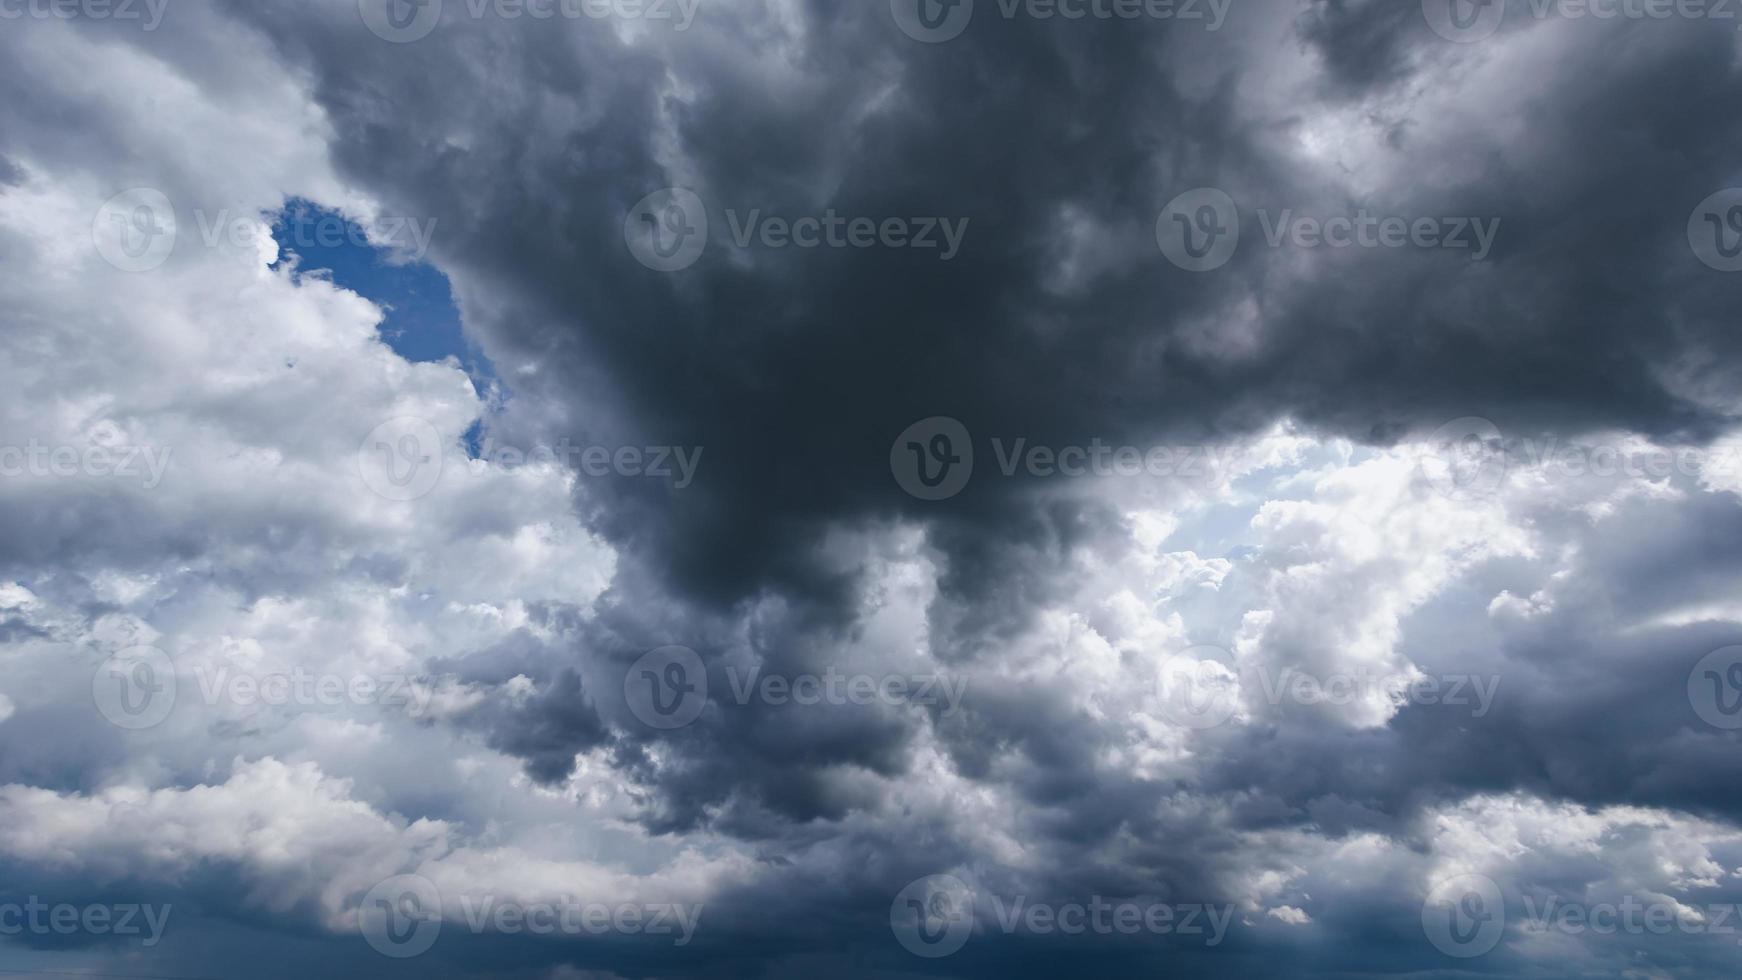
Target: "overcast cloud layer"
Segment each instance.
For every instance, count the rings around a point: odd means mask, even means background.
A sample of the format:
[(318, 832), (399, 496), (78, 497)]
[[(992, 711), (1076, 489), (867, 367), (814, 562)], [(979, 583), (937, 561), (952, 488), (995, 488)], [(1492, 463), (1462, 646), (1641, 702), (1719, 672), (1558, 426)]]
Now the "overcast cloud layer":
[[(1742, 567), (1742, 7), (1711, 0), (298, 0), (0, 0), (0, 972), (190, 978), (1019, 976), (1728, 978), (1742, 967)], [(448, 278), (470, 350), (409, 361), (386, 326), (392, 303), (307, 264), (322, 229), (394, 271), (425, 263)]]

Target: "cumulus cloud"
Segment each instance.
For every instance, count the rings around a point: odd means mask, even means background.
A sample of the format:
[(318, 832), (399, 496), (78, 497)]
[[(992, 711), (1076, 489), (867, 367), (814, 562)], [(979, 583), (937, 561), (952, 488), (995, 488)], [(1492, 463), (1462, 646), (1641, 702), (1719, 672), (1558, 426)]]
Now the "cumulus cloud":
[[(145, 958), (117, 936), (0, 936), (35, 966), (148, 973), (373, 976), (388, 968), (377, 913), (416, 936), (431, 893), (441, 938), (410, 963), (432, 976), (883, 975), (906, 972), (1340, 976), (1458, 970), (1479, 936), (1481, 969), (1513, 976), (1720, 976), (1732, 969), (1741, 801), (1733, 710), (1742, 493), (1732, 281), (1689, 247), (1689, 211), (1736, 178), (1734, 32), (1689, 19), (1539, 17), (1512, 3), (1491, 38), (1447, 41), (1414, 3), (1235, 1), (1212, 31), (1183, 17), (1043, 19), (1026, 6), (982, 3), (958, 38), (929, 44), (887, 6), (782, 0), (703, 3), (683, 24), (455, 2), (393, 6), (413, 27), (370, 19), (388, 4), (320, 3), (174, 8), (150, 31), (116, 17), (23, 17), (1, 35), (0, 301), (0, 913), (14, 900), (175, 904), (184, 924)], [(425, 260), (450, 282), (466, 336), (490, 367), (408, 358), (381, 332), (389, 303), (279, 247), (272, 221), (294, 201), (352, 220), (392, 268)], [(832, 216), (954, 227), (954, 249), (774, 247), (744, 222)], [(1220, 269), (1187, 272), (1157, 247), (1158, 215), (1194, 187), (1226, 193), (1242, 238)], [(638, 202), (667, 186), (692, 191), (710, 219), (705, 249), (682, 271), (651, 269), (624, 238)], [(974, 447), (972, 477), (943, 501), (905, 491), (890, 446), (920, 419), (955, 420)], [(503, 924), (568, 901), (701, 910), (684, 944), (628, 927), (533, 936)], [(1462, 220), (1484, 249), (1307, 246), (1291, 221)], [(944, 874), (971, 896), (958, 952), (932, 962), (903, 945), (901, 895)], [(1035, 929), (1098, 907), (1229, 909), (1225, 939)], [(696, 451), (682, 483), (603, 470), (562, 446)], [(1672, 932), (1579, 927), (1630, 902), (1655, 910)], [(404, 218), (430, 233), (414, 255), (394, 246)], [(475, 926), (479, 900), (519, 915)]]

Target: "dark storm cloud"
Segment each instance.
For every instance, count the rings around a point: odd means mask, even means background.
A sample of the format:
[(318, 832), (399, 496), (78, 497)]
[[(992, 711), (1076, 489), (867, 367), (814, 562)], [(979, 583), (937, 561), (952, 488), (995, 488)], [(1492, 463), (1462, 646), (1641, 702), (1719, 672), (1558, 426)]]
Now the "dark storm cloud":
[[(1292, 13), (1288, 4), (1243, 5), (1221, 37), (1163, 24), (984, 18), (950, 45), (919, 45), (897, 31), (883, 6), (799, 5), (802, 40), (787, 40), (755, 5), (718, 5), (686, 35), (660, 31), (627, 48), (595, 24), (544, 32), (524, 23), (457, 20), (418, 44), (384, 45), (338, 12), (254, 11), (315, 74), (342, 166), (398, 208), (465, 229), (436, 246), (471, 302), (471, 314), (498, 363), (539, 362), (539, 374), (513, 383), (565, 400), (599, 437), (708, 447), (699, 482), (681, 492), (633, 481), (604, 484), (603, 529), (667, 568), (674, 588), (722, 607), (771, 588), (837, 620), (849, 614), (852, 576), (820, 567), (813, 546), (827, 527), (904, 514), (939, 523), (971, 575), (953, 574), (949, 588), (975, 597), (1000, 581), (1050, 575), (985, 542), (1057, 535), (1060, 521), (1034, 515), (1020, 481), (981, 481), (950, 505), (926, 507), (901, 495), (887, 472), (887, 447), (908, 422), (939, 413), (961, 418), (971, 432), (1016, 431), (1039, 441), (1134, 440), (1246, 430), (1290, 413), (1364, 439), (1387, 440), (1467, 413), (1578, 429), (1612, 423), (1698, 439), (1723, 417), (1665, 384), (1665, 367), (1722, 360), (1735, 344), (1718, 311), (1735, 288), (1691, 259), (1682, 236), (1687, 213), (1725, 179), (1739, 146), (1733, 129), (1712, 124), (1739, 95), (1731, 38), (1700, 24), (1579, 25), (1593, 37), (1524, 94), (1531, 145), (1473, 147), (1471, 166), (1435, 188), (1388, 188), (1383, 199), (1328, 202), (1390, 214), (1495, 215), (1504, 221), (1492, 262), (1394, 249), (1324, 257), (1324, 274), (1295, 282), (1271, 269), (1266, 248), (1246, 248), (1222, 276), (1185, 276), (1155, 255), (1148, 225), (1176, 190), (1213, 183), (1256, 205), (1305, 207), (1328, 198), (1279, 154), (1271, 119), (1245, 117), (1235, 91), (1264, 74), (1262, 56), (1234, 38)], [(1330, 105), (1410, 83), (1410, 57), (1432, 64), (1451, 48), (1396, 4), (1326, 4), (1300, 15), (1298, 42), (1320, 49), (1341, 85)], [(725, 210), (779, 215), (939, 216), (971, 219), (962, 253), (950, 263), (915, 249), (739, 250), (730, 244)], [(657, 162), (668, 137), (711, 214), (714, 245), (692, 270), (665, 276), (637, 265), (620, 233), (631, 203), (672, 180)], [(1051, 293), (1066, 209), (1122, 234), (1134, 255), (1080, 293)], [(1251, 358), (1221, 362), (1180, 341), (1185, 324), (1250, 289), (1264, 320)], [(1226, 51), (1220, 82), (1182, 86), (1174, 62), (1189, 45)], [(1408, 160), (1416, 134), (1400, 121), (1393, 152)], [(504, 85), (502, 50), (517, 67)], [(694, 93), (674, 99), (668, 78)]]
[[(601, 29), (535, 30), (523, 23), (455, 20), (418, 44), (382, 45), (338, 9), (247, 11), (310, 71), (336, 131), (339, 164), (396, 208), (464, 229), (436, 244), (491, 355), (518, 387), (566, 404), (593, 440), (706, 446), (701, 478), (682, 492), (640, 481), (589, 481), (582, 505), (647, 574), (614, 590), (623, 607), (696, 599), (709, 611), (648, 618), (610, 643), (613, 658), (707, 632), (700, 622), (768, 594), (790, 604), (779, 635), (757, 651), (821, 647), (854, 621), (856, 575), (819, 557), (824, 531), (902, 515), (930, 522), (948, 570), (936, 613), (941, 655), (1013, 633), (1071, 569), (1069, 554), (1117, 526), (1088, 503), (1037, 498), (1023, 481), (977, 481), (952, 502), (922, 506), (896, 489), (886, 462), (892, 437), (917, 418), (951, 414), (975, 433), (1016, 432), (1042, 443), (1155, 440), (1250, 431), (1288, 413), (1361, 440), (1386, 441), (1467, 414), (1576, 432), (1607, 424), (1700, 439), (1726, 417), (1673, 387), (1666, 372), (1692, 365), (1727, 382), (1734, 340), (1720, 311), (1736, 288), (1694, 261), (1682, 236), (1688, 210), (1729, 177), (1740, 137), (1717, 121), (1742, 92), (1731, 38), (1697, 23), (1582, 24), (1588, 36), (1494, 115), (1530, 124), (1528, 144), (1508, 144), (1477, 121), (1460, 134), (1468, 159), (1430, 186), (1394, 186), (1352, 202), (1297, 168), (1282, 148), (1287, 122), (1255, 116), (1238, 91), (1263, 79), (1266, 24), (1322, 55), (1330, 84), (1315, 97), (1334, 110), (1413, 85), (1462, 50), (1431, 35), (1414, 6), (1345, 3), (1241, 5), (1223, 37), (1166, 25), (986, 18), (949, 45), (916, 44), (896, 29), (883, 5), (798, 4), (800, 27), (789, 37), (756, 5), (716, 5), (685, 35), (659, 30), (627, 47)], [(1498, 216), (1504, 229), (1488, 262), (1403, 248), (1314, 257), (1320, 275), (1288, 276), (1265, 247), (1248, 247), (1215, 276), (1180, 273), (1153, 250), (1152, 219), (1178, 190), (1221, 185), (1251, 207), (1366, 207), (1379, 214)], [(908, 726), (829, 716), (838, 741), (810, 732), (796, 743), (753, 708), (723, 712), (703, 739), (674, 738), (703, 763), (662, 781), (672, 827), (727, 799), (796, 819), (840, 815), (857, 804), (819, 783), (832, 764), (897, 772)], [(1009, 704), (982, 699), (954, 752), (969, 773), (990, 745), (1017, 744), (1035, 764), (1031, 799), (1078, 802), (1073, 833), (1095, 837), (1104, 801), (1082, 775), (1087, 740), (1035, 694)], [(969, 218), (965, 247), (951, 263), (916, 249), (737, 250), (724, 212)], [(642, 268), (623, 245), (622, 221), (638, 197), (674, 181), (693, 186), (708, 205), (714, 241), (695, 267), (670, 276)], [(529, 757), (544, 779), (601, 737), (580, 688), (557, 673), (502, 745)], [(1070, 220), (1091, 222), (1131, 251), (1081, 289), (1052, 289)], [(1188, 326), (1250, 294), (1262, 320), (1250, 355), (1223, 359), (1185, 341)], [(1393, 813), (1409, 803), (1404, 746), (1367, 734), (1362, 752), (1400, 753), (1374, 786), (1346, 788), (1353, 805)], [(1397, 119), (1383, 152), (1411, 160), (1430, 120)], [(1216, 77), (1181, 80), (1190, 49), (1223, 51)], [(1311, 804), (1280, 770), (1276, 786), (1292, 814)], [(1517, 774), (1458, 783), (1499, 787), (1530, 781)], [(1248, 209), (1243, 233), (1257, 243), (1263, 231)], [(1338, 754), (1307, 736), (1302, 754)]]

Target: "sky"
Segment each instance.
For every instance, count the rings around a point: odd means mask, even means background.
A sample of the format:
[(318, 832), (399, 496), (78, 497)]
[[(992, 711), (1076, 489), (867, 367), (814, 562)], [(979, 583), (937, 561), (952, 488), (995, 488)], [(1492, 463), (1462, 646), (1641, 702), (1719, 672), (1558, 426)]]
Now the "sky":
[(1742, 966), (1742, 306), (1742, 20), (1718, 0), (331, 0), (241, 5), (161, 0), (0, 0), (0, 543), (0, 974), (165, 978), (1122, 977), (1721, 979)]

